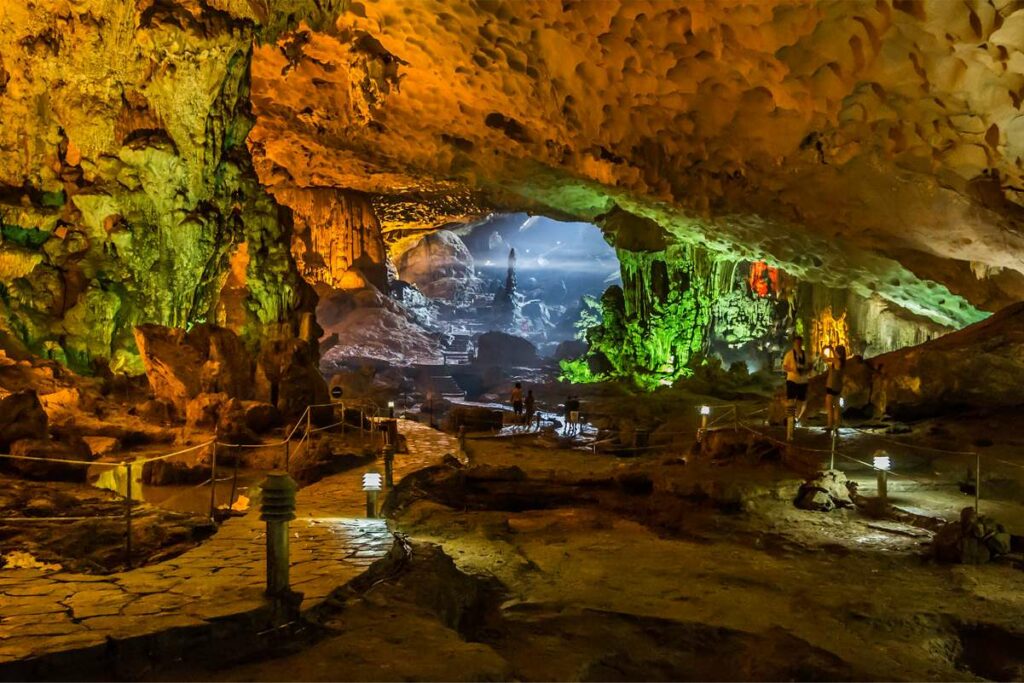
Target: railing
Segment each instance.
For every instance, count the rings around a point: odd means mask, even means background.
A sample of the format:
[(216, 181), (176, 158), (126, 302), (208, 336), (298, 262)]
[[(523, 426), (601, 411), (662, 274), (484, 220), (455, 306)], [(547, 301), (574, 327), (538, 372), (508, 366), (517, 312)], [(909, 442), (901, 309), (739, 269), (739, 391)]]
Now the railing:
[[(834, 438), (829, 448), (817, 448), (778, 438), (756, 425), (752, 419), (767, 412), (768, 406), (742, 415), (740, 404), (703, 404), (710, 408), (707, 422), (702, 420), (696, 431), (696, 436), (699, 440), (709, 431), (729, 427), (736, 431), (746, 430), (775, 445), (790, 451), (797, 451), (820, 455), (827, 462), (830, 469), (834, 467), (836, 459), (861, 465), (875, 472), (881, 469), (873, 463), (858, 457), (842, 447), (841, 440)], [(1024, 464), (989, 455), (976, 450), (962, 450), (944, 449), (912, 443), (878, 434), (854, 427), (843, 427), (854, 431), (866, 437), (909, 449), (937, 454), (970, 457), (973, 461), (974, 506), (977, 511), (980, 506), (982, 486), (981, 470), (983, 463), (1000, 464), (1024, 471)], [(596, 453), (599, 446), (616, 444), (620, 448), (633, 452), (664, 450), (670, 447), (667, 443), (644, 446), (619, 444), (617, 439), (613, 437), (593, 442), (586, 447)], [(923, 486), (935, 486), (937, 481), (927, 481), (893, 469), (890, 462), (890, 467), (885, 470), (887, 476), (914, 482)], [(694, 430), (652, 431), (658, 437), (693, 434)], [(695, 404), (691, 407), (697, 412), (703, 406)]]
[[(226, 443), (215, 439), (168, 453), (140, 459), (123, 460), (118, 462), (90, 461), (1, 454), (0, 458), (84, 467), (124, 468), (126, 479), (124, 498), (125, 506), (123, 515), (99, 515), (83, 517), (34, 517), (0, 518), (0, 523), (91, 520), (106, 519), (124, 519), (126, 531), (125, 538), (126, 565), (132, 567), (132, 512), (134, 475), (137, 467), (183, 455), (210, 447), (210, 478), (163, 501), (163, 505), (179, 496), (210, 484), (209, 518), (215, 522), (217, 482), (231, 480), (231, 491), (228, 501), (228, 509), (233, 506), (237, 490), (239, 461), (238, 457), (233, 458), (232, 472), (229, 477), (218, 479), (218, 447), (238, 449), (283, 449), (284, 468), (288, 472), (292, 460), (306, 449), (312, 448), (313, 434), (341, 427), (341, 434), (345, 433), (348, 402), (340, 401), (329, 403), (307, 405), (283, 440), (269, 443), (253, 444)], [(380, 416), (380, 409), (374, 401), (359, 402), (359, 430), (361, 437), (365, 437), (368, 422)], [(336, 409), (341, 408), (341, 419), (321, 427), (313, 427), (312, 412), (316, 408), (329, 408)], [(371, 438), (375, 440), (377, 430), (370, 429)], [(293, 449), (292, 444), (298, 434), (298, 440)]]

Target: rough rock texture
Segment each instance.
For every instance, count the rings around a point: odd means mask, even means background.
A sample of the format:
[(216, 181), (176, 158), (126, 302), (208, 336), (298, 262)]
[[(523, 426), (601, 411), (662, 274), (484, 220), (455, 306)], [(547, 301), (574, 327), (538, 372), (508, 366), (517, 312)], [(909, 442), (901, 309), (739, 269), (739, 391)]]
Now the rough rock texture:
[[(253, 40), (265, 18), (271, 30), (276, 19), (242, 0), (117, 3), (99, 0), (69, 3), (49, 0), (36, 3), (4, 3), (0, 8), (0, 111), (0, 328), (37, 354), (57, 359), (80, 371), (93, 371), (98, 366), (141, 373), (131, 328), (140, 322), (185, 327), (196, 322), (221, 320), (249, 339), (259, 339), (265, 325), (291, 319), (294, 310), (304, 305), (303, 286), (287, 250), (289, 222), (256, 182), (244, 141), (248, 131), (248, 67)], [(230, 307), (219, 301), (224, 285), (231, 284)]]
[(978, 515), (973, 507), (962, 508), (959, 522), (950, 523), (940, 529), (933, 540), (933, 551), (938, 560), (967, 564), (984, 564), (992, 559), (1011, 552), (1011, 537), (1003, 525), (984, 515)]
[[(1020, 92), (1023, 85), (1024, 12), (1013, 3), (799, 2), (772, 0), (744, 5), (696, 0), (682, 6), (651, 0), (586, 3), (545, 0), (382, 2), (142, 0), (138, 3), (44, 1), (0, 6), (0, 331), (28, 350), (83, 370), (142, 370), (130, 332), (140, 322), (182, 327), (213, 320), (254, 343), (313, 309), (313, 300), (294, 263), (296, 251), (308, 276), (344, 287), (380, 281), (379, 229), (430, 228), (497, 210), (526, 210), (599, 222), (621, 253), (648, 255), (700, 248), (711, 261), (763, 260), (806, 282), (820, 283), (945, 328), (963, 326), (1024, 295)], [(647, 373), (687, 362), (689, 334), (709, 313), (687, 290), (672, 301), (687, 322), (667, 342), (635, 355)]]
[(817, 511), (828, 512), (838, 507), (852, 507), (854, 504), (851, 498), (851, 486), (855, 491), (856, 483), (848, 480), (844, 473), (837, 470), (826, 470), (819, 473), (813, 478), (805, 482), (800, 486), (795, 503), (798, 508)]
[(258, 400), (272, 404), (285, 416), (298, 416), (308, 405), (327, 403), (329, 399), (326, 382), (320, 373), (317, 361), (317, 347), (310, 341), (292, 338), (275, 340), (263, 344), (260, 354), (256, 361), (254, 397)]
[(388, 285), (385, 262), (387, 256), (378, 222), (371, 207), (365, 198), (356, 193), (348, 193), (327, 189), (282, 189), (275, 190), (275, 199), (292, 209), (295, 225), (292, 240), (292, 251), (302, 276), (310, 283), (321, 283), (344, 289), (358, 288), (358, 281), (364, 277), (375, 286), (382, 289)]
[(202, 393), (224, 393), (225, 397), (251, 398), (253, 373), (251, 357), (237, 336), (229, 330), (211, 325), (200, 325), (189, 331), (152, 325), (135, 327), (135, 337), (148, 380), (155, 396), (172, 404), (181, 415), (185, 414), (190, 402)]
[[(875, 414), (907, 419), (952, 412), (967, 407), (998, 407), (1024, 404), (1020, 388), (1024, 383), (1024, 302), (1006, 308), (984, 321), (929, 342), (869, 359), (855, 358), (848, 361), (843, 392), (847, 407)], [(824, 393), (824, 376), (812, 380), (809, 401), (821, 401)]]
[(615, 206), (628, 215), (652, 219), (672, 240), (703, 244), (715, 252), (769, 260), (802, 278), (881, 297), (945, 325), (976, 321), (971, 305), (993, 309), (1024, 295), (1019, 189), (1022, 178), (1018, 140), (1024, 12), (1006, 3), (720, 3), (606, 2), (423, 2), (412, 6), (397, 0), (354, 5), (321, 30), (305, 26), (255, 50), (252, 95), (257, 121), (248, 139), (263, 183), (342, 187), (396, 198), (414, 195), (483, 197), (492, 205), (600, 221)]
[(523, 338), (501, 332), (491, 331), (480, 335), (477, 340), (477, 351), (474, 363), (481, 365), (509, 367), (536, 367), (540, 362), (535, 346), (529, 341)]
[[(85, 464), (95, 459), (85, 442), (80, 439), (69, 439), (62, 442), (43, 437), (23, 439), (10, 444), (10, 454), (36, 460), (4, 459), (3, 466), (15, 472), (20, 476), (29, 479), (86, 482), (88, 469)], [(78, 465), (67, 462), (44, 462), (48, 460), (78, 461), (84, 465)]]
[(438, 297), (446, 299), (454, 299), (474, 285), (474, 260), (467, 247), (460, 237), (451, 231), (440, 230), (422, 236), (406, 248), (393, 247), (392, 251), (396, 253), (395, 263), (401, 280), (415, 284), (426, 297)]
[(336, 373), (348, 358), (370, 358), (384, 360), (396, 365), (415, 363), (435, 364), (441, 361), (440, 339), (425, 328), (408, 307), (400, 305), (371, 286), (356, 291), (335, 291), (323, 294), (317, 308), (317, 317), (328, 341), (324, 343), (321, 366), (326, 374)]
[(34, 390), (27, 390), (10, 394), (0, 399), (0, 449), (6, 448), (13, 442), (23, 439), (42, 439), (47, 437), (48, 417)]

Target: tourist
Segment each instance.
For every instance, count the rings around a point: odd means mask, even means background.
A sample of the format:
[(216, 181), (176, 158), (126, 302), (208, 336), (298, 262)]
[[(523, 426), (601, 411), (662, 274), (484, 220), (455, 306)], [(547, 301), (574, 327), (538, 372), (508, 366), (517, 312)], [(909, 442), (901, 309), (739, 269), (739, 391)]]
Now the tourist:
[(564, 416), (565, 426), (563, 431), (567, 434), (570, 433), (571, 422), (570, 418), (570, 414), (572, 402), (572, 396), (568, 395), (565, 401), (564, 406)]
[(523, 396), (521, 384), (522, 383), (516, 382), (511, 394), (511, 401), (516, 423), (520, 423), (523, 412)]
[(535, 400), (532, 389), (529, 389), (525, 398), (525, 423), (528, 428), (531, 425), (533, 420), (533, 416), (535, 412)]
[(802, 419), (806, 410), (806, 401), (810, 366), (807, 361), (807, 356), (803, 346), (803, 337), (798, 335), (793, 338), (793, 346), (785, 355), (783, 361), (783, 369), (786, 374), (786, 392), (787, 408), (798, 422)]
[(826, 383), (826, 394), (827, 432), (839, 427), (840, 421), (840, 398), (842, 393), (847, 353), (844, 345), (839, 345), (830, 353), (826, 353), (827, 372)]
[(578, 397), (570, 397), (568, 408), (568, 418), (570, 426), (570, 433), (576, 434), (579, 429), (580, 415), (580, 402)]

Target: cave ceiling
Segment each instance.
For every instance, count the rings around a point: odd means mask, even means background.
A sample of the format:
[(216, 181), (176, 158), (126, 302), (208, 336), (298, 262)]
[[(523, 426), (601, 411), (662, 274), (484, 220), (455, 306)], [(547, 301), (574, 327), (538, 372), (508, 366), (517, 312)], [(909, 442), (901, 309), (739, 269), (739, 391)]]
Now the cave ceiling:
[[(248, 140), (263, 184), (347, 188), (390, 199), (376, 201), (398, 207), (406, 195), (438, 197), (435, 223), (496, 208), (600, 221), (613, 210), (656, 221), (672, 238), (736, 256), (768, 259), (807, 279), (874, 293), (939, 321), (963, 324), (1024, 295), (1024, 237), (1021, 230), (1024, 69), (1024, 12), (1011, 2), (749, 2), (391, 1), (350, 3), (334, 20), (300, 26), (256, 47), (252, 68), (252, 103), (256, 121)], [(430, 223), (432, 212), (409, 212), (410, 225)], [(400, 227), (404, 213), (395, 211), (391, 223)]]
[[(878, 297), (943, 325), (961, 326), (1024, 296), (1021, 157), (1024, 146), (1024, 8), (1007, 1), (878, 2), (467, 0), (37, 0), (0, 3), (0, 333), (80, 367), (98, 358), (138, 367), (131, 327), (143, 321), (184, 327), (202, 321), (228, 322), (250, 337), (313, 306), (289, 248), (296, 231), (315, 217), (353, 213), (340, 223), (390, 233), (475, 221), (494, 211), (524, 211), (597, 223), (620, 249), (651, 252), (672, 243), (706, 248), (729, 259), (765, 259), (799, 278)], [(307, 224), (310, 245), (322, 236)]]

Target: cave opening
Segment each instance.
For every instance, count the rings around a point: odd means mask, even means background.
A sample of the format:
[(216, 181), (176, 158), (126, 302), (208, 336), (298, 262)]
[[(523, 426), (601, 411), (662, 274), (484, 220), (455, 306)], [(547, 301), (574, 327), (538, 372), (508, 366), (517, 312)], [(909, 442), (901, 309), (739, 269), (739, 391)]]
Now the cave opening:
[[(492, 383), (481, 376), (502, 369), (549, 381), (560, 376), (559, 361), (580, 358), (587, 352), (586, 334), (600, 320), (602, 295), (622, 283), (616, 250), (608, 243), (599, 227), (586, 222), (565, 222), (526, 213), (494, 213), (475, 220), (424, 230), (393, 230), (383, 233), (385, 282), (366, 276), (365, 252), (345, 263), (345, 270), (330, 286), (313, 278), (320, 297), (316, 316), (323, 330), (321, 368), (327, 379), (345, 373), (378, 371), (387, 368), (417, 368), (429, 374), (455, 377), (440, 394), (476, 397)], [(304, 261), (322, 263), (324, 258), (306, 251)]]

